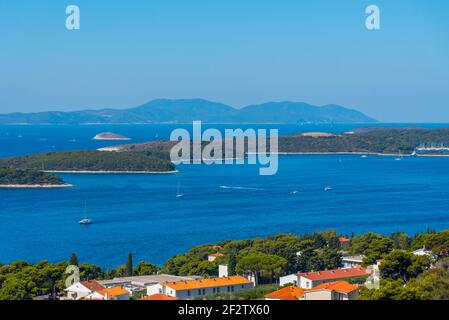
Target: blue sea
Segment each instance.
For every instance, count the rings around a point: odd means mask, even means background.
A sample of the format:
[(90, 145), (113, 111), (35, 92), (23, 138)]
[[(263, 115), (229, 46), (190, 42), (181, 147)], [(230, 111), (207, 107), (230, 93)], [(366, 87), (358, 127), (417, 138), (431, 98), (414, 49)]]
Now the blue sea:
[[(72, 252), (76, 252), (81, 261), (94, 263), (107, 269), (125, 263), (129, 251), (133, 253), (136, 261), (145, 260), (159, 265), (174, 255), (184, 252), (195, 245), (231, 239), (241, 239), (267, 236), (283, 232), (303, 233), (334, 228), (345, 234), (373, 231), (386, 234), (397, 231), (404, 231), (412, 235), (430, 228), (440, 230), (449, 228), (449, 157), (429, 157), (403, 158), (400, 162), (393, 157), (347, 155), (280, 155), (278, 175), (260, 177), (258, 165), (179, 165), (180, 174), (170, 175), (83, 175), (63, 174), (63, 179), (77, 186), (66, 189), (44, 190), (12, 190), (0, 189), (0, 262), (5, 263), (21, 259), (35, 262), (45, 259), (53, 262), (67, 260)], [(107, 125), (101, 126), (0, 126), (0, 158), (49, 151), (91, 149), (118, 144), (113, 142), (91, 140), (99, 132), (110, 131), (127, 136), (138, 142), (168, 138), (175, 125)], [(278, 128), (281, 135), (310, 131), (345, 132), (356, 125), (247, 125), (242, 127)], [(83, 218), (85, 201), (88, 215), (96, 222), (88, 226), (79, 225), (78, 221)], [(186, 197), (176, 200), (178, 184)], [(420, 126), (435, 127), (449, 127), (443, 124), (425, 125)], [(329, 192), (324, 191), (325, 186), (332, 186), (333, 190)], [(218, 125), (219, 129), (238, 127)]]

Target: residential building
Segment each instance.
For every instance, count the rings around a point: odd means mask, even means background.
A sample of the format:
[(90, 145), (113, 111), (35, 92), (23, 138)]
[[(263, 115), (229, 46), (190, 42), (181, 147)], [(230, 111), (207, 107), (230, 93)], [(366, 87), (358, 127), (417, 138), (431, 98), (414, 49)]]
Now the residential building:
[(75, 283), (64, 290), (66, 293), (66, 299), (69, 300), (78, 300), (82, 299), (91, 294), (97, 291), (105, 289), (101, 284), (96, 281), (81, 281), (83, 282), (79, 282)]
[(358, 285), (352, 284), (345, 281), (339, 281), (335, 282), (323, 283), (309, 290), (305, 290), (302, 300), (353, 300), (358, 296), (359, 292)]
[(340, 247), (342, 250), (347, 250), (350, 244), (350, 239), (346, 237), (339, 237), (339, 241)]
[(357, 266), (357, 267), (329, 270), (314, 272), (301, 273), (295, 274), (291, 274), (286, 276), (280, 277), (279, 282), (280, 285), (283, 286), (287, 284), (292, 284), (304, 289), (310, 289), (318, 285), (323, 283), (336, 281), (351, 278), (364, 277), (368, 277), (371, 273), (371, 271)]
[(353, 300), (358, 296), (359, 292), (358, 285), (352, 284), (346, 281), (339, 281), (335, 282), (324, 283), (308, 290), (293, 286), (286, 287), (271, 293), (265, 295), (265, 300)]
[(350, 278), (360, 278), (367, 277), (371, 275), (371, 271), (363, 268), (357, 267), (352, 268), (340, 269), (312, 272), (302, 273), (298, 274), (298, 286), (304, 289), (311, 289), (323, 283), (327, 283)]
[(161, 300), (159, 301), (166, 300), (171, 300), (169, 301), (175, 300), (179, 300), (175, 297), (171, 297), (163, 294), (154, 294), (154, 295), (143, 297), (145, 298), (139, 299), (142, 300)]
[(427, 256), (433, 260), (436, 260), (438, 256), (431, 251), (424, 249), (426, 248), (422, 248), (414, 251), (413, 250), (413, 254), (417, 256)]
[(288, 284), (292, 284), (293, 285), (298, 286), (299, 282), (299, 278), (298, 274), (289, 274), (291, 275), (284, 276), (279, 278), (279, 284), (280, 286), (284, 286)]
[(289, 286), (276, 291), (265, 295), (265, 300), (299, 300), (304, 296), (305, 290), (296, 286)]
[(165, 282), (173, 282), (189, 280), (195, 280), (203, 278), (195, 276), (184, 277), (162, 274), (158, 275), (153, 275), (139, 276), (125, 277), (115, 278), (111, 280), (102, 280), (97, 282), (105, 288), (120, 286), (125, 288), (132, 294), (135, 292), (146, 290), (148, 296), (162, 292), (161, 289), (160, 283)]
[(232, 276), (230, 277), (216, 278), (197, 280), (192, 280), (173, 282), (169, 282), (161, 283), (162, 289), (161, 293), (171, 297), (175, 297), (182, 300), (191, 300), (199, 297), (203, 297), (220, 293), (235, 293), (244, 290), (249, 290), (254, 288), (254, 283), (240, 276)]
[(365, 257), (364, 255), (359, 255), (357, 256), (347, 256), (342, 258), (343, 269), (344, 268), (351, 268), (361, 266)]
[(218, 253), (213, 253), (208, 255), (208, 261), (211, 262), (215, 261), (218, 257), (223, 257), (224, 255), (224, 254), (217, 252)]
[(87, 300), (129, 300), (130, 296), (130, 292), (123, 287), (119, 286), (108, 288), (107, 288), (96, 291), (90, 294), (83, 299)]

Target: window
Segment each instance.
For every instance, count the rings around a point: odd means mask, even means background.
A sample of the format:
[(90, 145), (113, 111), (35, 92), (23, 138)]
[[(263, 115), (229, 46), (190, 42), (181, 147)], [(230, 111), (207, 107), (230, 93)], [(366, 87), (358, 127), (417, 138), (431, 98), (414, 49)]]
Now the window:
[(234, 286), (231, 286), (231, 292), (234, 292)]
[(198, 295), (201, 295), (201, 289), (198, 289)]
[(205, 295), (205, 289), (202, 289), (202, 294)]
[(231, 287), (227, 286), (227, 292), (230, 292), (230, 288)]
[(190, 289), (189, 291), (188, 289), (187, 294), (190, 298), (191, 294)]
[(244, 285), (241, 285), (242, 290), (244, 287)]
[(220, 292), (220, 288), (218, 286), (217, 291), (218, 292)]

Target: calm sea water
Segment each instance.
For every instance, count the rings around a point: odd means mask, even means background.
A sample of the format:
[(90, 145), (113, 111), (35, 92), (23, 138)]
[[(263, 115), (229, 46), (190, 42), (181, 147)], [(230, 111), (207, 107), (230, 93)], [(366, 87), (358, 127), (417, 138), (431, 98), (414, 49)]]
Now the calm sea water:
[[(142, 259), (158, 264), (194, 245), (223, 240), (259, 237), (284, 232), (302, 233), (334, 228), (343, 233), (374, 231), (384, 233), (403, 231), (413, 234), (431, 227), (439, 230), (449, 228), (449, 158), (441, 157), (405, 158), (397, 162), (394, 157), (370, 156), (364, 159), (359, 156), (317, 155), (303, 156), (280, 156), (279, 171), (275, 176), (258, 176), (258, 166), (239, 165), (229, 166), (220, 165), (180, 166), (180, 174), (173, 175), (63, 175), (64, 179), (77, 187), (58, 190), (0, 190), (0, 261), (6, 263), (20, 259), (35, 261), (46, 259), (53, 261), (67, 260), (72, 252), (76, 252), (81, 260), (112, 268), (125, 262), (128, 252), (133, 252), (136, 260)], [(74, 149), (95, 149), (112, 143), (91, 140), (92, 136), (103, 131), (111, 131), (131, 137), (136, 142), (167, 138), (174, 126), (166, 125), (136, 126), (0, 126), (0, 156), (4, 157), (38, 152)], [(339, 132), (351, 129), (354, 125), (324, 126), (273, 126), (264, 127), (279, 127), (281, 135), (305, 131), (330, 131)], [(83, 227), (77, 223), (83, 216), (85, 200), (89, 217), (95, 220), (95, 224)], [(179, 200), (175, 199), (178, 183), (186, 197)], [(333, 186), (332, 192), (323, 192), (326, 185)], [(446, 125), (429, 125), (433, 127)]]

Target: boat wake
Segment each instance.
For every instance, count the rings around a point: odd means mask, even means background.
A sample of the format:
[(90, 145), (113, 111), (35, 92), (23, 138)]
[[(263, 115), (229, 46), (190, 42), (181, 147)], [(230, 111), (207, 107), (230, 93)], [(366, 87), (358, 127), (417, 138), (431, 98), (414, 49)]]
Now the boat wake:
[(230, 186), (222, 185), (223, 186), (219, 186), (219, 188), (224, 189), (242, 190), (247, 190), (258, 191), (262, 191), (265, 189), (249, 187), (234, 186)]

